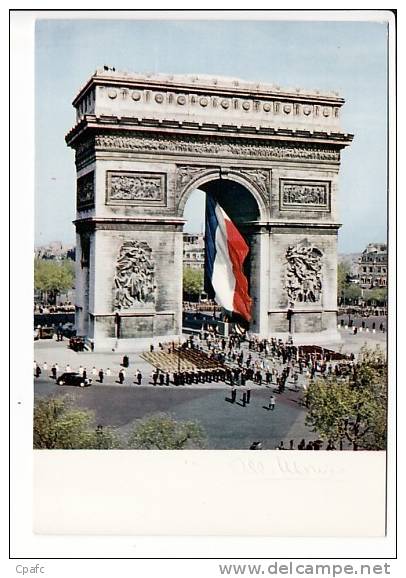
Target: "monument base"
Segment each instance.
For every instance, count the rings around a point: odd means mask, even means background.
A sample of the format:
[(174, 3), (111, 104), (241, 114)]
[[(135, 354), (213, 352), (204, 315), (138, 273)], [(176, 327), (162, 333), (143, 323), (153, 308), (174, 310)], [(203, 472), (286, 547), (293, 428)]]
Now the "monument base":
[[(93, 340), (93, 351), (97, 353), (107, 352), (128, 353), (139, 352), (149, 350), (152, 344), (157, 350), (159, 343), (166, 344), (174, 341), (176, 345), (180, 339), (179, 335), (163, 335), (161, 336), (134, 338), (124, 338), (120, 339), (112, 338), (100, 338)], [(185, 339), (182, 336), (182, 341)]]
[(286, 333), (274, 333), (268, 337), (270, 338), (281, 339), (285, 342), (292, 338), (293, 345), (307, 345), (330, 346), (338, 345), (339, 346), (343, 344), (343, 339), (337, 329), (334, 330), (329, 330), (318, 332), (308, 332), (288, 334)]

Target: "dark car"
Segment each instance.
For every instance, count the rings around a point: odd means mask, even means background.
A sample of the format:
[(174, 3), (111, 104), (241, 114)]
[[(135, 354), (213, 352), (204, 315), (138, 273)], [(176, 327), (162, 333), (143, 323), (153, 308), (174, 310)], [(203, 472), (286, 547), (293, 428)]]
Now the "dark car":
[(70, 322), (68, 322), (61, 326), (63, 336), (68, 337), (68, 338), (76, 336), (76, 330), (74, 324)]
[(86, 378), (84, 380), (83, 376), (78, 373), (74, 372), (68, 372), (62, 374), (57, 380), (57, 384), (62, 386), (63, 385), (71, 385), (83, 387), (92, 385), (91, 384), (92, 379)]

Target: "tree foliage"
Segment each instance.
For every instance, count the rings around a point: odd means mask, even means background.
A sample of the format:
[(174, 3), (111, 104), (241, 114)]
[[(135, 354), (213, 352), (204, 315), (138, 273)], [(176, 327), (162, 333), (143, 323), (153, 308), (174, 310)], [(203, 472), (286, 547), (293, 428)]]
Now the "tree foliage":
[(186, 267), (183, 270), (183, 292), (186, 296), (195, 298), (199, 296), (203, 290), (204, 280), (204, 273), (202, 269), (197, 269)]
[(177, 421), (167, 414), (162, 413), (150, 416), (139, 421), (135, 426), (128, 439), (128, 447), (132, 449), (178, 450), (185, 449), (195, 449), (204, 447), (204, 432), (201, 426), (197, 422), (191, 421)]
[(342, 262), (337, 264), (337, 289), (338, 297), (340, 298), (343, 292), (348, 285), (348, 277), (350, 274), (350, 268), (347, 262)]
[(349, 264), (344, 262), (338, 264), (337, 269), (337, 294), (338, 302), (353, 301), (358, 300), (361, 296), (361, 288), (356, 284), (351, 282), (351, 272)]
[(342, 297), (343, 296), (345, 300), (351, 301), (358, 300), (361, 296), (361, 288), (356, 284), (348, 284), (344, 289), (342, 293)]
[(382, 287), (380, 288), (376, 288), (369, 290), (365, 291), (364, 295), (364, 299), (368, 302), (372, 302), (380, 304), (385, 304), (387, 300), (387, 289)]
[(387, 380), (387, 364), (383, 353), (378, 346), (374, 351), (364, 347), (360, 353), (353, 375), (342, 379), (330, 378), (317, 380), (309, 385), (305, 398), (308, 411), (306, 422), (322, 439), (335, 441), (348, 440), (352, 445), (354, 449), (382, 450), (386, 448)]
[(34, 448), (39, 449), (112, 449), (120, 447), (120, 442), (114, 431), (107, 427), (95, 426), (93, 413), (88, 410), (81, 410), (73, 408), (69, 398), (43, 398), (36, 402), (34, 409)]
[(60, 397), (40, 399), (35, 403), (34, 412), (34, 449), (155, 449), (172, 450), (203, 448), (205, 444), (205, 435), (203, 430), (197, 422), (191, 421), (177, 421), (167, 414), (156, 414), (138, 421), (126, 439), (119, 436), (112, 428), (96, 425), (93, 412), (83, 409), (73, 408), (72, 399), (67, 397)]
[(74, 263), (69, 260), (58, 261), (42, 259), (35, 259), (34, 266), (34, 285), (36, 290), (53, 294), (63, 293), (70, 289), (74, 286)]

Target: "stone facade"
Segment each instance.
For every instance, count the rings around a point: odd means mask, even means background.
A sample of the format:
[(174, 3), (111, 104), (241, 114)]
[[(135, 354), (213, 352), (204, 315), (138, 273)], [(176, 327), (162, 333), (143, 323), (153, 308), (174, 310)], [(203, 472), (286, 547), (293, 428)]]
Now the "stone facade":
[(360, 283), (360, 287), (364, 289), (381, 288), (385, 288), (387, 284), (388, 256), (386, 243), (370, 243), (362, 253), (359, 259), (358, 266), (358, 278)]
[(182, 307), (182, 249), (183, 211), (191, 192), (198, 187), (210, 195), (220, 190), (225, 208), (241, 227), (250, 245), (249, 279), (253, 306), (252, 331), (264, 336), (286, 336), (290, 331), (297, 341), (330, 341), (337, 338), (336, 323), (336, 242), (338, 227), (337, 203), (340, 150), (351, 142), (352, 136), (342, 132), (339, 124), (340, 110), (344, 102), (336, 93), (322, 94), (220, 78), (128, 74), (103, 70), (95, 73), (80, 91), (73, 103), (77, 111), (77, 122), (66, 138), (68, 145), (75, 149), (77, 174), (77, 303), (78, 333), (93, 339), (96, 350), (144, 338), (170, 338), (181, 333)]

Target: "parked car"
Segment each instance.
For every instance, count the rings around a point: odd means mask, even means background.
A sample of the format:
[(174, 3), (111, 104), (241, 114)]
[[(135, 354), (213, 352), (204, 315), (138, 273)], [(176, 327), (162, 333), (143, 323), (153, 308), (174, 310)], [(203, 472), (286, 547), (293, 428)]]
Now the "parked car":
[(57, 380), (57, 384), (61, 386), (64, 385), (70, 385), (83, 387), (91, 385), (92, 380), (89, 378), (83, 378), (83, 376), (76, 372), (68, 372), (62, 374)]
[(39, 333), (40, 339), (53, 339), (54, 333), (55, 332), (53, 326), (44, 326), (39, 328)]
[(76, 328), (75, 328), (73, 323), (69, 322), (66, 322), (62, 327), (62, 332), (63, 336), (70, 338), (71, 337), (76, 336)]

